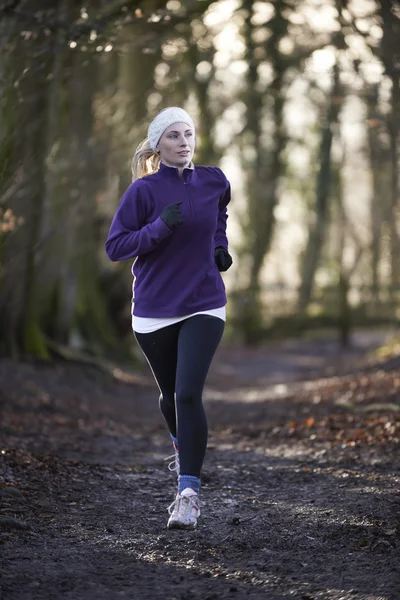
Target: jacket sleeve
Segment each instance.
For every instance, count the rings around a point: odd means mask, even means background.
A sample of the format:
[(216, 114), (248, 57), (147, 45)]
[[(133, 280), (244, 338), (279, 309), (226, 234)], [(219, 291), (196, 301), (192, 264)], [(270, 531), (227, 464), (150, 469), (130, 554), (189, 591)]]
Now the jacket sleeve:
[(225, 183), (226, 187), (224, 192), (219, 201), (219, 207), (216, 232), (214, 238), (214, 248), (222, 247), (228, 250), (228, 240), (226, 234), (226, 230), (228, 214), (227, 207), (231, 199), (231, 188), (229, 182), (226, 178), (222, 171), (218, 169), (219, 174), (224, 178)]
[(105, 246), (107, 254), (111, 261), (118, 261), (135, 257), (146, 254), (155, 249), (160, 242), (172, 233), (159, 216), (152, 223), (146, 223), (148, 209), (140, 194), (139, 180), (131, 185), (123, 196), (113, 219)]

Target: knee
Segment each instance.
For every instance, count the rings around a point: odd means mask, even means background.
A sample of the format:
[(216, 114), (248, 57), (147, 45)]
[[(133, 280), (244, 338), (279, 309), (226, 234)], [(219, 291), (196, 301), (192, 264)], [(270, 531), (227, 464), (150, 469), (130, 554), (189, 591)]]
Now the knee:
[(178, 392), (177, 392), (176, 396), (177, 404), (184, 405), (193, 405), (201, 402), (201, 393), (195, 390), (188, 388), (189, 389), (184, 389)]

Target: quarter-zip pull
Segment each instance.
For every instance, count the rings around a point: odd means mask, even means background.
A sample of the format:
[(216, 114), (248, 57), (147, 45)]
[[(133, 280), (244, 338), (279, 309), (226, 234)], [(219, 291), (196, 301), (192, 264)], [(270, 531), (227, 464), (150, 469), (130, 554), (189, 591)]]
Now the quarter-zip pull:
[(194, 210), (191, 198), (187, 186), (187, 182), (184, 181), (183, 183), (185, 188), (187, 198), (189, 206), (191, 216), (195, 216)]

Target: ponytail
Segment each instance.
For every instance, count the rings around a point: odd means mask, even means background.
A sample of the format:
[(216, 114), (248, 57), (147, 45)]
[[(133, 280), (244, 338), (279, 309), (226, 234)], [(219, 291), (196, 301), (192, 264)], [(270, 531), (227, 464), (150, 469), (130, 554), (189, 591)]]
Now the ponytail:
[(158, 170), (161, 159), (158, 153), (156, 153), (151, 147), (148, 138), (145, 138), (138, 146), (132, 159), (131, 167), (132, 169), (132, 180), (134, 181), (139, 178), (155, 172)]

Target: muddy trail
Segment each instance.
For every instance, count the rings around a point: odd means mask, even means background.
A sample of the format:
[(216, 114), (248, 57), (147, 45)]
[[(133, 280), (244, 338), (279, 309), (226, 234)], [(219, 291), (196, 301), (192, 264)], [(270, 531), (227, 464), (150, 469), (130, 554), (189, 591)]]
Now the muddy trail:
[(209, 421), (210, 435), (201, 488), (202, 513), (197, 531), (167, 531), (167, 508), (175, 496), (176, 480), (163, 459), (173, 451), (157, 407), (157, 391), (145, 365), (135, 374), (116, 369), (112, 376), (90, 367), (63, 363), (44, 364), (0, 362), (0, 600), (112, 600), (120, 598), (161, 600), (274, 599), (331, 600), (400, 600), (400, 483), (399, 460), (400, 422), (400, 365), (373, 364), (364, 358), (366, 353), (381, 342), (382, 334), (357, 335), (352, 349), (341, 355), (333, 341), (290, 341), (253, 350), (221, 346), (213, 363), (204, 396)]

